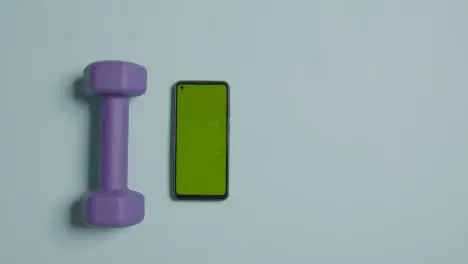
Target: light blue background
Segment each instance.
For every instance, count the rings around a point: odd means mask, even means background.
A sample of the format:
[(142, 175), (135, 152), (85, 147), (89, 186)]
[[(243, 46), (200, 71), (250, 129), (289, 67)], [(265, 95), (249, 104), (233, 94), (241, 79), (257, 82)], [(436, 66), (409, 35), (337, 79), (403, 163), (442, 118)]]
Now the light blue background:
[[(0, 263), (173, 263), (234, 264), (285, 263), (364, 264), (386, 263), (413, 264), (468, 263), (468, 42), (468, 2), (464, 0), (301, 0), (277, 1), (255, 0), (137, 0), (131, 1), (111, 0), (1, 0), (0, 5), (0, 77), (1, 83), (0, 128)], [(103, 231), (74, 228), (69, 225), (70, 206), (87, 188), (89, 110), (72, 97), (73, 84), (88, 63), (103, 59), (123, 59), (146, 65), (149, 74), (148, 93), (134, 100), (131, 106), (130, 186), (146, 195), (147, 215), (143, 223), (130, 229)], [(177, 202), (169, 200), (168, 175), (170, 86), (180, 79), (227, 80), (232, 85), (231, 197), (223, 203)]]

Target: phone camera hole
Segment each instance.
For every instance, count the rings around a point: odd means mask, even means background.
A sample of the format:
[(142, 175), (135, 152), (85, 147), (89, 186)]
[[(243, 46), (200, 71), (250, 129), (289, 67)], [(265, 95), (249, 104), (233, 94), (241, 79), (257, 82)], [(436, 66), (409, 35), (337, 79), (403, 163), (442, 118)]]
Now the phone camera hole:
[(180, 86), (180, 89), (183, 90), (184, 88), (184, 86)]

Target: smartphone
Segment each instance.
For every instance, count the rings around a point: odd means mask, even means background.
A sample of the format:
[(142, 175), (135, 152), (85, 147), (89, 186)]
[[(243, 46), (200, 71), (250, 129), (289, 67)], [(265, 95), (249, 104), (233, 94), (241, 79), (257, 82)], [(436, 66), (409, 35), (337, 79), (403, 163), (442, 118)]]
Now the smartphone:
[(227, 82), (221, 81), (181, 81), (176, 84), (174, 94), (173, 143), (173, 174), (174, 196), (179, 199), (210, 199), (223, 200), (228, 197), (229, 151), (229, 86)]

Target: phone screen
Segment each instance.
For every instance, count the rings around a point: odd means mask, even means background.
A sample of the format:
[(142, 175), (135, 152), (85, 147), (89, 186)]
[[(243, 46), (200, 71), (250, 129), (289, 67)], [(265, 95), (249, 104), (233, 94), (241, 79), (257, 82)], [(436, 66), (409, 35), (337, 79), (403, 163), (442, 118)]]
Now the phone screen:
[(228, 149), (229, 85), (224, 82), (179, 82), (175, 88), (175, 158), (174, 166), (175, 188), (175, 195), (179, 198), (203, 198), (226, 199), (228, 194)]

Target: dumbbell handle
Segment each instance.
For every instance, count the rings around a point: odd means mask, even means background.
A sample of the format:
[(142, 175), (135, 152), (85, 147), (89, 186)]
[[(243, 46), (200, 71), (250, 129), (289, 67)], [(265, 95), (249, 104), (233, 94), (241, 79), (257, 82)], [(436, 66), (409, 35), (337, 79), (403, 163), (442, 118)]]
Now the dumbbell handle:
[(128, 157), (128, 141), (129, 107), (129, 98), (125, 97), (103, 97), (101, 103), (101, 120), (100, 171), (100, 190), (114, 190), (127, 189)]

